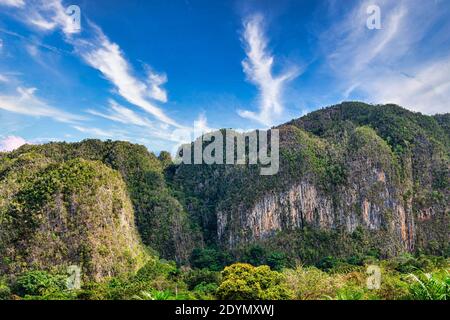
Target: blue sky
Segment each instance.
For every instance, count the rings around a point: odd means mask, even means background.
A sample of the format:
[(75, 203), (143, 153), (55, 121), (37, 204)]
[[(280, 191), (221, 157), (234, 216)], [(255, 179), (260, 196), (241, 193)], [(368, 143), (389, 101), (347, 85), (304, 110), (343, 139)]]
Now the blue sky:
[[(10, 150), (24, 143), (42, 143), (50, 141), (77, 141), (87, 138), (126, 140), (146, 145), (151, 151), (170, 150), (193, 134), (217, 128), (231, 128), (247, 130), (279, 124), (319, 108), (347, 100), (360, 100), (372, 103), (397, 103), (409, 109), (427, 114), (444, 113), (450, 111), (450, 0), (342, 1), (333, 0), (315, 1), (196, 1), (192, 0), (150, 1), (128, 1), (106, 0), (86, 1), (34, 0), (0, 0), (0, 150)], [(80, 8), (80, 30), (65, 10), (72, 4)], [(373, 4), (379, 8), (381, 29), (368, 29), (366, 20), (376, 18)]]

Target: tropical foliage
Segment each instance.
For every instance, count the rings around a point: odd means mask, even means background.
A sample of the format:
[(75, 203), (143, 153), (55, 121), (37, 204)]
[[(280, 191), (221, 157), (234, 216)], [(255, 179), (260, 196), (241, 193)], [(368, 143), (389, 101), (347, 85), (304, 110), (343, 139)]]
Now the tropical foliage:
[[(44, 145), (26, 145), (12, 152), (0, 154), (0, 299), (62, 299), (111, 300), (126, 299), (149, 300), (185, 299), (327, 299), (336, 300), (393, 299), (448, 300), (450, 244), (448, 240), (450, 220), (448, 213), (450, 182), (449, 160), (450, 140), (448, 115), (427, 116), (410, 112), (395, 105), (375, 106), (354, 102), (348, 102), (315, 112), (280, 126), (280, 173), (274, 176), (260, 176), (259, 165), (175, 165), (168, 152), (161, 152), (158, 157), (143, 146), (117, 141), (86, 140), (78, 143), (51, 143)], [(267, 195), (286, 195), (292, 186), (300, 182), (311, 187), (307, 197), (321, 199), (332, 217), (337, 212), (342, 223), (322, 228), (328, 217), (313, 210), (309, 213), (299, 212), (297, 222), (290, 221), (291, 207), (280, 205), (286, 210), (266, 236), (254, 237), (253, 230), (262, 231), (253, 216), (242, 224), (256, 204)], [(381, 273), (379, 288), (368, 288), (366, 270), (369, 265), (377, 265)], [(67, 286), (70, 267), (80, 268), (80, 287)], [(370, 204), (379, 219), (375, 219), (357, 202), (351, 203), (349, 199)]]

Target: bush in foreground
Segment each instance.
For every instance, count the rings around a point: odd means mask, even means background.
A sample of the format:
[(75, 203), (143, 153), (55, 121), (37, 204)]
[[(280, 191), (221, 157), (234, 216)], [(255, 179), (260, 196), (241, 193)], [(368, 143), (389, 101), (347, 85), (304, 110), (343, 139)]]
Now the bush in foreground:
[(278, 300), (289, 299), (292, 295), (285, 283), (284, 275), (276, 271), (272, 271), (269, 266), (263, 266), (255, 267), (249, 264), (241, 263), (237, 263), (225, 268), (222, 272), (223, 279), (217, 291), (217, 295), (219, 299), (232, 300)]

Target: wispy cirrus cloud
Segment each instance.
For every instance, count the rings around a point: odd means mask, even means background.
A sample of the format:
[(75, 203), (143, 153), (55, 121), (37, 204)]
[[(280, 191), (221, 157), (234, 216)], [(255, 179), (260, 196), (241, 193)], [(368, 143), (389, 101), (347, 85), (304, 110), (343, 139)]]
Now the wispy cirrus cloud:
[(381, 0), (376, 2), (381, 11), (381, 29), (370, 30), (365, 26), (368, 17), (367, 8), (375, 2), (364, 0), (339, 19), (333, 15), (334, 22), (327, 31), (320, 36), (323, 51), (326, 57), (326, 67), (331, 69), (337, 84), (337, 89), (341, 91), (345, 99), (356, 93), (373, 103), (395, 103), (412, 110), (430, 114), (450, 111), (449, 69), (450, 51), (426, 52), (427, 48), (433, 48), (433, 41), (438, 43), (448, 41), (448, 32), (450, 25), (445, 13), (445, 1), (426, 2), (415, 0), (407, 0), (391, 1)]
[(151, 99), (157, 100), (165, 102), (167, 98), (165, 91), (160, 87), (167, 79), (163, 76), (154, 73), (150, 73), (148, 83), (133, 75), (132, 68), (118, 45), (110, 41), (98, 26), (91, 24), (94, 33), (94, 37), (90, 39), (80, 39), (71, 41), (78, 55), (80, 55), (87, 64), (101, 72), (103, 76), (113, 84), (117, 90), (117, 93), (130, 103), (141, 108), (154, 116), (157, 120), (176, 127), (181, 127), (176, 121), (167, 116), (163, 110), (151, 101)]
[(416, 68), (411, 67), (412, 76), (404, 73), (391, 72), (386, 76), (372, 79), (369, 84), (365, 84), (363, 88), (367, 88), (371, 90), (371, 96), (374, 101), (392, 102), (426, 114), (446, 113), (450, 112), (450, 56), (441, 60), (421, 65)]
[(244, 27), (243, 40), (247, 57), (242, 63), (243, 69), (249, 81), (258, 87), (260, 92), (259, 101), (259, 112), (244, 110), (238, 110), (240, 116), (257, 121), (265, 125), (272, 125), (283, 112), (282, 96), (283, 90), (287, 82), (294, 79), (300, 73), (296, 67), (292, 67), (277, 75), (273, 75), (274, 57), (270, 52), (268, 48), (268, 41), (263, 30), (263, 17), (260, 15), (252, 15), (244, 21)]
[(17, 94), (13, 95), (0, 95), (0, 109), (19, 114), (35, 117), (48, 117), (60, 122), (71, 123), (84, 120), (86, 118), (67, 112), (63, 111), (50, 105), (44, 101), (35, 96), (36, 88), (29, 88), (17, 87)]
[(120, 138), (124, 133), (123, 131), (111, 130), (107, 130), (99, 128), (93, 127), (87, 127), (79, 125), (75, 125), (71, 127), (73, 128), (80, 132), (87, 134), (91, 136), (105, 138)]
[(23, 7), (25, 4), (24, 0), (0, 0), (0, 5), (8, 6), (13, 7)]
[[(155, 139), (178, 145), (183, 143), (190, 142), (196, 135), (199, 131), (201, 133), (214, 130), (208, 127), (206, 118), (202, 113), (194, 123), (192, 128), (185, 127), (172, 129), (169, 125), (160, 122), (152, 121), (130, 109), (119, 104), (115, 100), (109, 99), (109, 106), (106, 110), (102, 111), (91, 109), (85, 110), (89, 114), (123, 124), (128, 125), (128, 136), (132, 136), (133, 140), (145, 143), (155, 142)], [(92, 130), (83, 127), (77, 126), (75, 128), (79, 131), (92, 134), (96, 136), (100, 136), (111, 137), (112, 133), (117, 135), (118, 131)]]
[[(162, 72), (158, 72), (148, 64), (143, 63), (142, 75), (136, 72), (133, 66), (120, 46), (109, 38), (98, 25), (84, 18), (81, 33), (74, 33), (69, 29), (71, 21), (65, 19), (65, 8), (60, 0), (39, 1), (38, 0), (16, 12), (14, 16), (38, 32), (31, 41), (18, 33), (7, 30), (0, 30), (3, 32), (26, 41), (28, 53), (38, 62), (39, 54), (38, 48), (48, 48), (39, 39), (39, 32), (63, 31), (62, 40), (73, 48), (72, 52), (59, 49), (53, 51), (59, 54), (77, 56), (85, 63), (94, 69), (114, 87), (113, 94), (127, 102), (128, 106), (121, 105), (110, 99), (109, 107), (104, 110), (90, 109), (86, 111), (91, 115), (126, 125), (126, 130), (117, 130), (114, 126), (94, 123), (87, 124), (85, 120), (96, 120), (91, 118), (83, 118), (60, 111), (55, 108), (43, 108), (44, 101), (32, 112), (17, 102), (12, 106), (13, 99), (8, 100), (9, 104), (3, 108), (18, 113), (39, 116), (50, 116), (58, 121), (66, 121), (72, 123), (72, 128), (88, 137), (110, 138), (134, 141), (145, 141), (150, 144), (165, 142), (172, 144), (180, 144), (179, 131), (192, 132), (190, 128), (179, 124), (165, 113), (158, 103), (167, 103), (168, 95), (164, 86), (167, 82), (167, 75)], [(131, 107), (137, 107), (154, 117), (149, 119), (143, 115), (132, 110)]]
[(97, 116), (113, 121), (125, 124), (145, 127), (154, 128), (154, 124), (148, 119), (138, 114), (132, 110), (123, 106), (119, 104), (115, 101), (111, 99), (109, 102), (109, 107), (107, 112), (101, 112), (96, 110), (90, 109), (86, 111), (93, 115)]
[(80, 31), (74, 24), (73, 18), (70, 15), (66, 14), (66, 9), (60, 0), (36, 0), (26, 4), (23, 11), (19, 13), (25, 23), (44, 31), (51, 31), (57, 29), (61, 29), (67, 37)]
[(20, 0), (0, 0), (0, 6), (5, 6), (14, 9), (13, 16), (17, 19), (31, 27), (41, 31), (51, 31), (60, 29), (64, 32), (66, 36), (69, 36), (80, 31), (74, 23), (73, 17), (66, 13), (66, 9), (60, 0), (34, 0), (30, 1)]
[[(141, 79), (133, 74), (132, 66), (127, 60), (124, 53), (120, 48), (118, 44), (111, 42), (99, 27), (92, 23), (88, 23), (94, 36), (88, 39), (70, 39), (69, 41), (74, 47), (76, 52), (87, 64), (101, 72), (103, 76), (115, 86), (117, 93), (129, 103), (142, 109), (155, 117), (159, 122), (179, 128), (183, 127), (174, 120), (165, 114), (166, 113), (151, 100), (167, 103), (167, 91), (162, 87), (167, 81), (167, 75), (157, 73), (149, 66), (145, 64), (145, 68), (147, 75), (147, 79)], [(115, 104), (113, 111), (117, 114), (119, 113), (120, 118), (128, 117), (127, 121), (136, 124), (149, 126), (151, 123), (148, 119), (139, 121), (136, 114), (132, 114), (130, 109), (126, 110)], [(117, 116), (109, 120), (118, 120)]]
[(148, 90), (149, 88), (148, 96), (153, 99), (157, 100), (164, 103), (168, 101), (167, 92), (166, 90), (162, 88), (162, 84), (163, 85), (168, 81), (167, 76), (166, 74), (159, 74), (153, 71), (150, 67), (146, 66), (147, 71), (148, 75)]
[(135, 75), (132, 65), (126, 58), (119, 45), (111, 41), (103, 32), (101, 28), (88, 20), (84, 25), (83, 33), (77, 34), (79, 30), (74, 30), (72, 18), (67, 14), (61, 0), (39, 0), (23, 8), (18, 14), (27, 24), (39, 30), (47, 31), (62, 30), (64, 34), (64, 40), (73, 46), (75, 53), (87, 64), (101, 73), (116, 89), (116, 93), (122, 97), (131, 104), (139, 107), (151, 114), (160, 122), (177, 127), (181, 127), (178, 123), (167, 115), (154, 101), (167, 102), (167, 91), (161, 87), (167, 82), (167, 75), (157, 73), (146, 65), (147, 78), (142, 78)]
[[(383, 61), (387, 58), (392, 58), (392, 53), (396, 56), (402, 55), (408, 47), (408, 43), (404, 37), (401, 42), (397, 42), (399, 36), (402, 32), (404, 19), (407, 13), (407, 9), (400, 1), (395, 3), (382, 0), (378, 3), (381, 5), (382, 28), (379, 30), (368, 29), (366, 23), (368, 18), (367, 9), (374, 2), (369, 0), (360, 2), (349, 12), (339, 19), (335, 17), (334, 22), (328, 30), (321, 35), (321, 41), (323, 46), (323, 50), (327, 53), (325, 62), (338, 72), (346, 70), (345, 76), (351, 77), (364, 70), (373, 62), (378, 59)], [(388, 50), (390, 54), (386, 54)]]

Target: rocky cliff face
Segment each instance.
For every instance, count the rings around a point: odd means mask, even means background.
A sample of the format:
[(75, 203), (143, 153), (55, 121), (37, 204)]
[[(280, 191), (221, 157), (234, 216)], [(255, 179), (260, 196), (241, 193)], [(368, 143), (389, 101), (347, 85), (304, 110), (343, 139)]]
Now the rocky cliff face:
[(383, 257), (392, 256), (405, 251), (421, 251), (437, 255), (450, 255), (450, 160), (450, 117), (443, 115), (431, 117), (411, 112), (394, 105), (375, 106), (358, 103), (345, 103), (317, 111), (278, 127), (280, 139), (280, 165), (278, 175), (260, 176), (260, 165), (172, 165), (167, 153), (158, 158), (143, 147), (124, 142), (89, 140), (73, 144), (55, 143), (39, 146), (24, 146), (13, 152), (0, 155), (0, 270), (12, 274), (35, 268), (43, 269), (64, 268), (71, 264), (81, 265), (87, 278), (97, 280), (137, 268), (147, 258), (141, 241), (165, 258), (186, 264), (194, 247), (212, 246), (231, 250), (239, 259), (239, 251), (255, 245), (260, 245), (308, 263), (315, 263), (325, 256), (345, 257), (376, 252)]
[[(232, 216), (225, 212), (217, 212), (218, 226), (218, 237), (220, 241), (226, 243), (230, 247), (267, 238), (274, 235), (279, 231), (301, 228), (311, 226), (324, 230), (341, 229), (351, 233), (359, 226), (371, 230), (380, 231), (385, 229), (394, 236), (394, 240), (398, 243), (399, 248), (410, 251), (414, 250), (415, 240), (415, 227), (411, 206), (404, 206), (403, 201), (392, 197), (386, 189), (379, 196), (382, 202), (381, 206), (377, 200), (372, 201), (360, 194), (357, 189), (343, 191), (339, 200), (335, 200), (330, 196), (318, 190), (316, 186), (305, 180), (292, 186), (287, 190), (280, 192), (271, 192), (258, 200), (251, 210), (236, 211)], [(227, 225), (231, 219), (239, 221), (241, 233), (227, 229)]]
[(125, 183), (125, 189), (132, 203), (133, 219), (143, 243), (159, 253), (162, 257), (182, 262), (187, 261), (197, 233), (191, 230), (186, 211), (183, 207), (171, 194), (164, 177), (164, 168), (171, 160), (167, 158), (167, 153), (162, 153), (162, 158), (158, 159), (155, 155), (147, 150), (144, 146), (118, 141), (86, 140), (78, 143), (53, 143), (42, 145), (26, 145), (11, 153), (3, 155), (3, 162), (14, 161), (27, 153), (33, 153), (55, 163), (61, 163), (77, 159), (82, 159), (92, 161), (97, 161), (118, 172)]
[(0, 272), (7, 274), (16, 274), (29, 269), (48, 269), (65, 273), (67, 267), (74, 265), (82, 269), (82, 276), (85, 281), (94, 280), (99, 281), (104, 278), (135, 270), (143, 264), (147, 258), (142, 244), (136, 231), (133, 210), (125, 184), (118, 173), (98, 162), (76, 159), (63, 163), (56, 163), (40, 154), (26, 153), (8, 161), (2, 161), (0, 168), (0, 254)]
[(366, 230), (375, 241), (370, 244), (388, 256), (404, 251), (425, 250), (441, 253), (447, 250), (450, 237), (449, 228), (449, 189), (448, 132), (431, 117), (412, 113), (396, 106), (376, 106), (348, 103), (315, 112), (308, 116), (279, 127), (281, 162), (278, 176), (264, 177), (257, 175), (257, 170), (237, 168), (190, 168), (186, 166), (178, 168), (177, 176), (181, 182), (189, 173), (190, 181), (181, 183), (193, 190), (192, 194), (204, 200), (200, 207), (193, 206), (193, 210), (205, 212), (199, 218), (200, 222), (214, 218), (216, 224), (209, 224), (209, 228), (215, 228), (216, 236), (215, 241), (231, 249), (259, 242), (269, 242), (281, 233), (310, 227), (325, 231), (332, 231), (352, 234), (358, 229)]
[[(348, 148), (345, 162), (346, 184), (338, 186), (332, 190), (325, 190), (317, 181), (317, 177), (300, 177), (298, 181), (292, 181), (287, 186), (275, 191), (270, 190), (257, 199), (250, 209), (238, 209), (232, 213), (219, 211), (217, 215), (218, 223), (218, 238), (232, 247), (240, 243), (262, 239), (273, 235), (278, 231), (301, 228), (308, 225), (325, 230), (340, 229), (350, 233), (358, 227), (378, 231), (387, 231), (403, 250), (414, 250), (414, 218), (410, 201), (404, 201), (399, 185), (395, 159), (386, 145), (369, 129), (363, 129), (355, 132), (355, 138), (363, 141), (350, 141), (359, 145)], [(236, 230), (243, 230), (243, 234), (227, 229), (228, 220), (239, 221), (242, 227)], [(369, 158), (369, 150), (372, 154)], [(352, 153), (348, 152), (352, 148)]]

